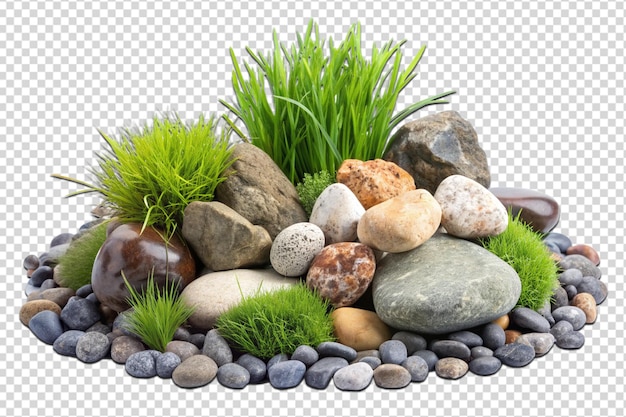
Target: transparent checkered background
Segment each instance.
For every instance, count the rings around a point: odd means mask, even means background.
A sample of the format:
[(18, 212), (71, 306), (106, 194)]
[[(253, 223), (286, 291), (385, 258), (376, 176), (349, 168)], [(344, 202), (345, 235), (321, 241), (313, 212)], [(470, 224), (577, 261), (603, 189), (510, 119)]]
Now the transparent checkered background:
[[(624, 411), (624, 369), (624, 92), (625, 8), (623, 1), (384, 1), (329, 1), (314, 5), (298, 1), (164, 1), (36, 1), (0, 2), (0, 231), (2, 278), (0, 304), (0, 404), (8, 415), (64, 416), (251, 415), (293, 416), (298, 415), (400, 415), (612, 416)], [(598, 323), (584, 328), (587, 344), (578, 351), (556, 349), (522, 369), (505, 368), (492, 377), (469, 376), (454, 382), (431, 376), (424, 382), (396, 391), (378, 389), (374, 384), (361, 393), (310, 390), (305, 384), (287, 391), (275, 391), (268, 385), (250, 386), (239, 392), (223, 388), (215, 381), (202, 389), (182, 390), (166, 379), (137, 380), (125, 374), (123, 367), (107, 360), (90, 365), (54, 353), (19, 323), (17, 312), (24, 301), (22, 260), (27, 254), (43, 252), (53, 235), (78, 229), (97, 200), (93, 197), (62, 198), (76, 187), (50, 177), (53, 172), (86, 179), (101, 145), (96, 129), (114, 132), (119, 127), (146, 122), (156, 111), (175, 110), (185, 119), (224, 110), (217, 100), (231, 97), (229, 47), (244, 58), (246, 46), (267, 52), (272, 44), (271, 30), (276, 29), (284, 42), (291, 43), (312, 16), (325, 37), (341, 40), (351, 24), (361, 21), (365, 48), (391, 40), (408, 39), (403, 50), (408, 60), (425, 43), (428, 49), (419, 67), (420, 75), (402, 94), (400, 105), (453, 88), (457, 91), (448, 105), (421, 110), (420, 116), (443, 110), (456, 110), (473, 123), (490, 161), (494, 185), (533, 188), (554, 196), (562, 205), (561, 231), (580, 243), (592, 244), (601, 254), (603, 275), (611, 294), (599, 309)]]

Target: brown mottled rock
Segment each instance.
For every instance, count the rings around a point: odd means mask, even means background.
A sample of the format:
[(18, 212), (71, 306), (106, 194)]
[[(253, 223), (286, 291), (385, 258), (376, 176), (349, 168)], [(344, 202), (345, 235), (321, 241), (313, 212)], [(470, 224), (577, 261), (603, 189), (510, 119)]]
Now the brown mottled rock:
[(505, 331), (505, 344), (509, 344), (514, 343), (517, 339), (518, 337), (522, 335), (522, 332), (518, 330), (508, 329), (506, 330)]
[(48, 300), (40, 300), (34, 300), (24, 303), (20, 309), (19, 318), (22, 324), (28, 326), (31, 318), (41, 311), (49, 310), (61, 315), (61, 307), (57, 304), (52, 301)]
[(338, 342), (351, 347), (358, 351), (365, 351), (377, 349), (384, 342), (391, 339), (393, 335), (391, 328), (382, 321), (375, 312), (358, 308), (348, 307), (343, 307), (335, 309), (331, 314), (333, 322), (334, 332)]
[(365, 292), (372, 280), (376, 269), (376, 262), (373, 250), (364, 244), (352, 242), (341, 242), (325, 246), (313, 260), (307, 274), (306, 283), (309, 288), (317, 290), (322, 298), (327, 299), (335, 307), (352, 306)]
[(66, 305), (70, 298), (75, 295), (75, 291), (72, 288), (58, 287), (56, 288), (52, 288), (42, 291), (38, 298), (52, 301), (59, 305), (62, 309)]
[(113, 361), (120, 364), (125, 364), (127, 360), (132, 354), (145, 350), (146, 348), (142, 342), (142, 341), (134, 337), (126, 335), (122, 335), (117, 337), (112, 340), (111, 345), (111, 349), (110, 354)]
[(336, 175), (337, 182), (344, 184), (351, 190), (366, 210), (382, 202), (399, 195), (416, 189), (415, 184), (411, 175), (394, 163), (378, 159), (367, 161), (362, 161), (354, 159), (346, 159), (339, 168)]
[(269, 234), (263, 227), (254, 225), (231, 208), (217, 201), (205, 202), (196, 201), (191, 203), (185, 208), (182, 235), (194, 252), (206, 267), (214, 271), (218, 271), (257, 266), (262, 266), (269, 263), (269, 258), (272, 241)]
[(172, 375), (173, 382), (180, 387), (185, 388), (194, 388), (206, 385), (216, 377), (217, 373), (218, 367), (214, 360), (207, 356), (202, 354), (189, 357), (178, 366), (174, 371)]
[(410, 384), (412, 378), (410, 372), (404, 367), (398, 364), (385, 363), (378, 366), (374, 371), (373, 378), (376, 385), (382, 388), (389, 389), (397, 389), (405, 387)]
[(508, 187), (495, 187), (490, 190), (502, 203), (508, 210), (511, 210), (513, 217), (517, 216), (521, 211), (520, 218), (523, 222), (529, 224), (535, 232), (546, 233), (550, 231), (558, 224), (560, 217), (560, 206), (554, 198), (542, 192), (528, 189)]
[(452, 357), (446, 357), (438, 360), (435, 365), (435, 371), (438, 376), (445, 379), (458, 379), (462, 377), (469, 371), (469, 367), (468, 363), (461, 359), (456, 358)]
[(600, 264), (600, 258), (598, 252), (592, 247), (588, 245), (582, 244), (577, 244), (569, 247), (566, 251), (565, 255), (572, 255), (576, 254), (584, 256), (592, 262), (597, 266)]
[(201, 350), (195, 345), (189, 342), (178, 340), (174, 340), (167, 343), (165, 352), (171, 352), (175, 354), (183, 361), (192, 356), (201, 354)]
[(592, 294), (584, 292), (582, 292), (575, 295), (571, 300), (570, 305), (580, 308), (585, 314), (586, 318), (586, 324), (591, 324), (595, 322), (597, 317), (597, 308), (596, 301)]
[(455, 111), (446, 111), (424, 117), (401, 126), (391, 139), (391, 145), (388, 152), (384, 155), (384, 159), (395, 163), (408, 172), (413, 177), (416, 187), (426, 189), (434, 194), (439, 184), (447, 177), (451, 175), (462, 175), (472, 179), (488, 189), (491, 179), (486, 155), (483, 149), (479, 146), (477, 134), (472, 125), (464, 119)]
[(359, 221), (357, 228), (357, 234), (360, 242), (380, 251), (395, 253), (405, 252), (416, 248), (430, 238), (439, 228), (441, 220), (441, 206), (428, 191), (421, 189), (407, 192), (377, 205), (366, 211)]
[(231, 158), (235, 160), (227, 172), (227, 179), (216, 187), (215, 200), (223, 203), (230, 207), (253, 224), (258, 225), (267, 230), (273, 240), (280, 231), (293, 224), (307, 221), (308, 217), (299, 200), (298, 194), (295, 187), (268, 155), (256, 146), (245, 143), (240, 143), (233, 146)]
[(131, 285), (139, 291), (146, 286), (148, 279), (152, 272), (157, 285), (162, 288), (166, 282), (178, 284), (180, 291), (195, 278), (195, 261), (189, 249), (183, 241), (174, 234), (167, 244), (162, 238), (163, 232), (149, 226), (141, 232), (142, 225), (138, 223), (129, 223), (120, 225), (111, 231), (97, 255), (93, 266), (91, 279), (93, 291), (100, 303), (118, 312), (124, 311), (130, 307), (126, 299), (130, 296), (122, 277), (122, 271)]

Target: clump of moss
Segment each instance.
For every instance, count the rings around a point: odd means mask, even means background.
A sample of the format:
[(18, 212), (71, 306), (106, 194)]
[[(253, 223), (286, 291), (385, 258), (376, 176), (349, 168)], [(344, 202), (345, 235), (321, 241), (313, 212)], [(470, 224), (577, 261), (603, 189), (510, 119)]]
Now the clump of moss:
[(153, 349), (165, 352), (166, 346), (172, 339), (177, 329), (192, 315), (194, 308), (186, 304), (179, 296), (178, 286), (176, 282), (166, 281), (165, 285), (160, 289), (152, 274), (148, 278), (146, 288), (139, 292), (130, 284), (122, 272), (123, 279), (130, 294), (128, 301), (132, 308), (124, 323), (127, 330), (139, 336), (146, 345)]
[(518, 274), (521, 282), (521, 293), (517, 305), (537, 310), (544, 306), (546, 302), (550, 300), (555, 290), (559, 284), (558, 279), (558, 267), (551, 257), (550, 253), (542, 241), (542, 235), (533, 231), (531, 226), (521, 221), (519, 212), (514, 218), (509, 212), (509, 223), (507, 229), (499, 235), (481, 240), (482, 245), (488, 250), (496, 255), (513, 267)]
[(222, 336), (236, 348), (263, 359), (268, 359), (279, 353), (292, 354), (299, 345), (316, 346), (320, 343), (334, 340), (332, 319), (329, 314), (329, 303), (321, 298), (317, 293), (310, 290), (303, 283), (286, 288), (283, 288), (269, 292), (257, 292), (254, 296), (244, 297), (241, 303), (224, 312), (217, 320), (216, 326)]
[(70, 244), (67, 250), (59, 259), (58, 265), (55, 268), (55, 280), (60, 286), (70, 288), (75, 290), (91, 282), (91, 277), (94, 261), (98, 252), (106, 239), (107, 221), (98, 224), (90, 228), (81, 236)]
[(335, 182), (335, 180), (331, 174), (327, 171), (324, 170), (312, 175), (307, 173), (304, 176), (303, 181), (297, 184), (296, 187), (301, 203), (307, 214), (310, 216), (314, 205), (319, 196), (327, 187)]

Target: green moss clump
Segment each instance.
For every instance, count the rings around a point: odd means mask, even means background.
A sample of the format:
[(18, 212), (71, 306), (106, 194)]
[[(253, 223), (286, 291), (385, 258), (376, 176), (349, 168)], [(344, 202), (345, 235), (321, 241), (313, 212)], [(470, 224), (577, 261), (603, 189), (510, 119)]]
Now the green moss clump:
[(558, 268), (550, 253), (543, 243), (541, 235), (533, 231), (531, 227), (520, 220), (520, 213), (514, 218), (509, 212), (509, 223), (507, 229), (499, 235), (481, 240), (482, 245), (488, 250), (496, 255), (513, 267), (518, 274), (521, 282), (521, 294), (517, 305), (537, 310), (544, 306), (546, 302), (550, 300), (555, 290), (559, 284), (558, 279)]
[(66, 252), (60, 257), (58, 265), (55, 268), (55, 279), (58, 284), (63, 287), (67, 287), (76, 290), (83, 286), (91, 283), (91, 276), (94, 262), (97, 254), (106, 239), (106, 231), (108, 222), (104, 221), (87, 230), (84, 234), (70, 244)]
[(254, 296), (244, 297), (241, 303), (225, 312), (217, 319), (216, 326), (222, 336), (236, 348), (263, 359), (268, 359), (279, 353), (292, 354), (299, 345), (316, 346), (322, 342), (334, 340), (332, 320), (328, 312), (330, 304), (303, 284), (299, 284), (287, 288), (283, 288), (269, 292), (258, 292)]
[(314, 205), (319, 196), (327, 187), (335, 182), (335, 180), (331, 174), (327, 171), (321, 171), (312, 175), (307, 173), (304, 176), (303, 181), (297, 184), (296, 187), (301, 203), (307, 214), (310, 216)]

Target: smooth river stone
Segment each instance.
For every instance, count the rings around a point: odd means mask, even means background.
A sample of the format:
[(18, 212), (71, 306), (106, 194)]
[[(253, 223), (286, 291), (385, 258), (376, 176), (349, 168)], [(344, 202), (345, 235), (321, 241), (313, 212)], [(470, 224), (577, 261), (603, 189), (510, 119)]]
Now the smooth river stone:
[(511, 210), (514, 218), (521, 210), (520, 219), (531, 226), (536, 231), (542, 233), (546, 233), (553, 229), (558, 223), (560, 218), (560, 206), (554, 198), (544, 193), (534, 190), (519, 188), (499, 187), (490, 188), (490, 190), (502, 203), (506, 208)]
[(479, 245), (445, 234), (436, 234), (418, 248), (408, 252), (397, 254), (389, 254), (380, 261), (372, 284), (374, 307), (380, 318), (392, 328), (428, 334), (441, 334), (469, 328), (487, 323), (509, 312), (517, 303), (521, 290), (521, 283), (515, 270), (502, 260)]

